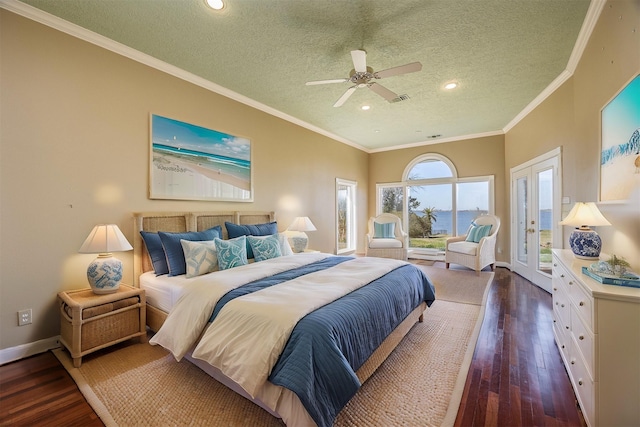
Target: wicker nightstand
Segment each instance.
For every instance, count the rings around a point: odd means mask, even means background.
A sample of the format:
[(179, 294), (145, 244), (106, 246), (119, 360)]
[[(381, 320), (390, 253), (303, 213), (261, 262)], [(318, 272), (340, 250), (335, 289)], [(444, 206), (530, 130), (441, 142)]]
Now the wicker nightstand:
[(138, 336), (141, 342), (146, 342), (146, 302), (144, 290), (121, 284), (117, 292), (109, 294), (96, 295), (89, 289), (60, 292), (58, 296), (61, 312), (61, 337), (60, 341), (70, 352), (75, 367), (80, 367), (83, 356), (92, 352)]

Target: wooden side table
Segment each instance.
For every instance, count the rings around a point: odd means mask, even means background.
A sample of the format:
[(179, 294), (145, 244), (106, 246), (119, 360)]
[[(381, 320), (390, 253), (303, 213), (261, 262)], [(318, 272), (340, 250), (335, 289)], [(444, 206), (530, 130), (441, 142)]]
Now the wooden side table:
[(61, 337), (60, 341), (70, 352), (75, 367), (81, 367), (82, 356), (98, 350), (138, 336), (141, 343), (146, 342), (146, 300), (144, 290), (121, 284), (118, 290), (114, 293), (98, 295), (87, 289), (59, 292), (58, 297), (61, 313)]

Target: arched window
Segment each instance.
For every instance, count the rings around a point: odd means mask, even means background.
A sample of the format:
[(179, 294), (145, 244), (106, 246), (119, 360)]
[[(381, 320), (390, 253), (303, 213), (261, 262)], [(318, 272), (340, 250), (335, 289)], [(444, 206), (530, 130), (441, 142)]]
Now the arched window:
[(404, 230), (408, 232), (412, 257), (421, 258), (437, 259), (443, 254), (446, 238), (453, 236), (465, 234), (472, 220), (481, 214), (494, 213), (493, 176), (459, 178), (457, 170), (452, 161), (443, 155), (432, 153), (428, 153), (417, 157), (406, 166), (402, 177), (403, 181), (398, 183), (377, 184), (377, 214), (385, 212), (393, 213), (402, 218)]

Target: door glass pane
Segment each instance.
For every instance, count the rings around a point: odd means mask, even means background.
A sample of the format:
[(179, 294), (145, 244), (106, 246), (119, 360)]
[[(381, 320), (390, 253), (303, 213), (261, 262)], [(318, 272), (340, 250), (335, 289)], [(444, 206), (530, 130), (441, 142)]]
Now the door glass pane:
[[(469, 182), (457, 184), (457, 196), (456, 226), (456, 231), (455, 235), (465, 235), (472, 221), (480, 215), (484, 215), (489, 213), (489, 181), (481, 182)], [(448, 231), (452, 233), (453, 229)]]
[(348, 226), (347, 222), (348, 216), (348, 187), (343, 185), (338, 185), (337, 193), (338, 207), (338, 250), (345, 249), (348, 247)]
[(551, 251), (553, 239), (552, 231), (553, 205), (553, 169), (548, 169), (537, 174), (538, 192), (538, 210), (537, 228), (539, 231), (538, 239), (539, 243), (538, 269), (547, 273), (551, 273)]
[(408, 230), (410, 243), (409, 248), (444, 251), (446, 240), (451, 234), (453, 217), (452, 212), (452, 184), (431, 185), (409, 186), (408, 191), (409, 226)]
[(528, 222), (527, 213), (528, 208), (527, 205), (527, 177), (518, 178), (516, 183), (517, 189), (517, 208), (516, 216), (517, 226), (516, 232), (517, 240), (517, 245), (516, 252), (517, 260), (524, 264), (527, 264), (527, 226)]

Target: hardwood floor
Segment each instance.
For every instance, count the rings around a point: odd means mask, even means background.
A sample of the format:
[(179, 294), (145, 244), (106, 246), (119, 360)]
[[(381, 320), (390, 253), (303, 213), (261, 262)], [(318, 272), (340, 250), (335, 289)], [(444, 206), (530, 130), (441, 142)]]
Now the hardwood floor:
[[(505, 269), (498, 267), (487, 303), (487, 309), (465, 388), (455, 426), (586, 426), (575, 401), (575, 397), (553, 339), (550, 295)], [(86, 402), (71, 378), (51, 352), (0, 366), (0, 426), (103, 426), (101, 421)]]

